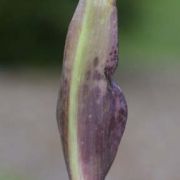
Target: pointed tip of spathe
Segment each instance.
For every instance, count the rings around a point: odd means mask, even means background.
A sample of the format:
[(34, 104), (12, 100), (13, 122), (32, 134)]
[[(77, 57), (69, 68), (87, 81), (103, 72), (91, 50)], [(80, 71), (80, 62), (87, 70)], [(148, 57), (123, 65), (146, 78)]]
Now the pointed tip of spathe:
[(117, 0), (109, 0), (109, 3), (113, 4), (111, 5), (116, 5)]
[(116, 5), (117, 0), (101, 0), (104, 1), (106, 3), (108, 3), (112, 5)]
[[(87, 2), (88, 1), (94, 4), (99, 5), (109, 5), (107, 4), (112, 5), (116, 5), (117, 0), (82, 0), (83, 1)], [(80, 1), (81, 1), (81, 0), (80, 0)]]

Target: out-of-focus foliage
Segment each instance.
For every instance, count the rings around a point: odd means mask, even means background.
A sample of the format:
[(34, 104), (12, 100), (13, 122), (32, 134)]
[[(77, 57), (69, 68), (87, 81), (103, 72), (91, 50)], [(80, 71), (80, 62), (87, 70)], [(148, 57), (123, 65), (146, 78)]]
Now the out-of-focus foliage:
[(67, 0), (68, 1), (53, 0), (55, 1), (47, 0), (43, 1), (37, 0), (26, 1), (22, 0), (0, 0), (0, 44), (1, 42), (0, 59), (1, 65), (9, 66), (24, 65), (35, 65), (40, 66), (57, 64), (63, 49), (66, 30), (69, 21), (72, 14), (74, 5), (73, 1)]
[(150, 61), (155, 65), (157, 62), (164, 63), (165, 61), (169, 63), (175, 62), (175, 63), (179, 62), (180, 54), (179, 48), (180, 46), (180, 38), (179, 34), (180, 30), (180, 23), (179, 19), (180, 15), (179, 7), (180, 5), (180, 1), (176, 0), (171, 1), (167, 0), (148, 0), (144, 1), (140, 0), (135, 0), (137, 6), (136, 10), (138, 13), (138, 17), (134, 20), (136, 20), (133, 24), (132, 28), (130, 33), (124, 32), (121, 33), (122, 44), (121, 48), (122, 56), (125, 57), (129, 56), (134, 57), (135, 60), (142, 59), (139, 61), (146, 63)]
[[(0, 0), (0, 67), (39, 66), (37, 67), (52, 66), (58, 66), (62, 59), (65, 37), (68, 25), (78, 1), (76, 0), (43, 0), (45, 1), (35, 0), (28, 1), (20, 0)], [(134, 54), (150, 53), (154, 54), (167, 52), (170, 54), (178, 54), (180, 41), (179, 30), (180, 32), (179, 9), (180, 1), (178, 0), (171, 1), (165, 0), (149, 0), (145, 1), (139, 0), (123, 0), (118, 1), (121, 36), (122, 55), (126, 56), (130, 54)]]

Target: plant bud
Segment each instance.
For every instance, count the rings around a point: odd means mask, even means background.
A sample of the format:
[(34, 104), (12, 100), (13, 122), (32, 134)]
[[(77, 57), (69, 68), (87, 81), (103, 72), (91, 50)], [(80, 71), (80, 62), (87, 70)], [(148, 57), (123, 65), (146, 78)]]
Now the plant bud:
[(80, 0), (69, 27), (65, 48), (62, 75), (57, 110), (57, 119), (62, 141), (65, 159), (70, 180), (104, 180), (109, 170), (116, 155), (120, 141), (124, 132), (127, 118), (127, 106), (126, 101), (122, 92), (118, 85), (112, 81), (112, 76), (117, 66), (118, 60), (118, 36), (117, 13), (116, 3), (115, 0)]

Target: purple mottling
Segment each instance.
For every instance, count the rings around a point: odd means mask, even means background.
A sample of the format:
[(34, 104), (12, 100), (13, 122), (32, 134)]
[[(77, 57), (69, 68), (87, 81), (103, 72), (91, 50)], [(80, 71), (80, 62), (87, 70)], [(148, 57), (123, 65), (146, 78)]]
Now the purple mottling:
[[(99, 180), (103, 180), (109, 169), (114, 159), (117, 152), (118, 147), (124, 131), (127, 118), (127, 107), (125, 99), (123, 94), (119, 87), (113, 82), (107, 86), (106, 94), (103, 97), (100, 90), (98, 87), (92, 88), (89, 85), (89, 91), (88, 95), (80, 98), (82, 103), (84, 104), (83, 108), (79, 110), (79, 121), (78, 123), (79, 141), (84, 143), (80, 143), (81, 158), (84, 165), (84, 171), (89, 174), (93, 171), (97, 175), (93, 177), (99, 177)], [(97, 169), (94, 169), (94, 164), (98, 165), (101, 170)], [(99, 99), (99, 103), (96, 104), (97, 99)]]

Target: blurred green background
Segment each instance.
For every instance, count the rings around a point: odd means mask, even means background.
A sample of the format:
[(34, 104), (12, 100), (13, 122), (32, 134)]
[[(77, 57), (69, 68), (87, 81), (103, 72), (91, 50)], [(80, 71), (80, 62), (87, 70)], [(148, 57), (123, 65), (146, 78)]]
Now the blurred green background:
[[(45, 1), (35, 0), (28, 1), (20, 0), (0, 0), (0, 68), (40, 67), (38, 68), (59, 66), (62, 61), (63, 50), (66, 33), (68, 25), (78, 0), (43, 0)], [(133, 0), (118, 0), (119, 14), (121, 58), (127, 60), (122, 63), (126, 65), (141, 63), (145, 64), (150, 64), (159, 62), (162, 63), (170, 61), (174, 62), (178, 61), (180, 54), (179, 48), (180, 44), (180, 38), (179, 34), (180, 30), (180, 23), (179, 19), (180, 15), (179, 8), (180, 3), (179, 0), (167, 1), (169, 0)]]

